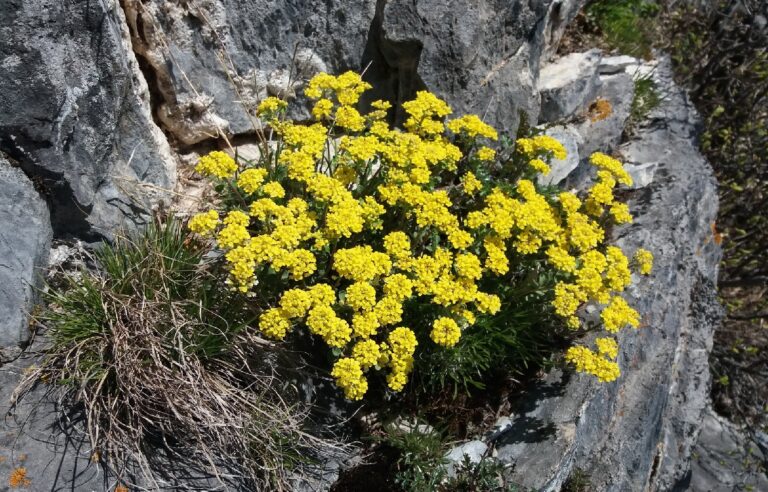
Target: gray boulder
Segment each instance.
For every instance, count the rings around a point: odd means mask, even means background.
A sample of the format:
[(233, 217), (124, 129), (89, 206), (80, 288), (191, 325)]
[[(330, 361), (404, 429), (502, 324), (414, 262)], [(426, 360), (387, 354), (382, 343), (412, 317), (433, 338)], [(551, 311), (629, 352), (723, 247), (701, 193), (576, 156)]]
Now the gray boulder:
[(541, 105), (540, 122), (553, 122), (564, 119), (585, 108), (595, 99), (600, 83), (598, 71), (601, 57), (600, 51), (596, 49), (581, 53), (571, 53), (549, 63), (543, 64), (540, 71), (539, 88), (541, 96)]
[(132, 52), (119, 4), (81, 0), (62, 2), (47, 0), (3, 0), (0, 7), (0, 149), (18, 161), (26, 174), (39, 180), (50, 204), (53, 227), (57, 235), (71, 234), (95, 237), (107, 234), (119, 225), (141, 225), (147, 218), (146, 212), (175, 186), (175, 164), (163, 135), (154, 124), (149, 112), (148, 91)]
[(619, 362), (623, 372), (618, 382), (601, 384), (589, 376), (555, 370), (548, 374), (511, 415), (512, 424), (495, 440), (499, 460), (513, 466), (512, 479), (524, 486), (546, 491), (557, 491), (577, 468), (590, 477), (592, 491), (671, 490), (684, 481), (690, 466), (690, 458), (707, 404), (709, 383), (708, 358), (713, 333), (722, 315), (715, 288), (720, 252), (711, 228), (717, 213), (717, 187), (710, 167), (697, 151), (694, 142), (696, 117), (685, 94), (672, 83), (669, 63), (662, 64), (656, 74), (658, 85), (669, 95), (652, 116), (654, 124), (641, 130), (629, 145), (635, 152), (658, 157), (660, 178), (647, 187), (630, 194), (630, 205), (636, 214), (634, 223), (615, 232), (619, 245), (629, 253), (642, 246), (652, 251), (657, 259), (651, 277), (638, 279), (626, 296), (643, 316), (639, 330), (626, 329), (621, 333)]
[(11, 166), (7, 160), (0, 154), (0, 364), (17, 356), (30, 338), (29, 314), (33, 307), (47, 261), (52, 236), (47, 205), (21, 170)]

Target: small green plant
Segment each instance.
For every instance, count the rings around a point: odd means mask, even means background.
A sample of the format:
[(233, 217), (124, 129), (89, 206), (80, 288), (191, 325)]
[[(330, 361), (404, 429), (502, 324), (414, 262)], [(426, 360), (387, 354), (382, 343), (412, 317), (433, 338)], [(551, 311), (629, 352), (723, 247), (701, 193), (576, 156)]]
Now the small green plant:
[(451, 449), (443, 433), (426, 424), (416, 423), (410, 424), (390, 424), (385, 427), (386, 436), (380, 441), (399, 451), (396, 479), (397, 485), (407, 492), (516, 492), (520, 490), (517, 486), (508, 482), (504, 475), (504, 465), (490, 458), (484, 457), (478, 462), (473, 462), (466, 454), (462, 461), (454, 464), (454, 474), (448, 475), (446, 453)]
[(592, 488), (590, 477), (583, 469), (576, 467), (578, 468), (573, 469), (569, 477), (566, 481), (562, 488), (562, 492), (589, 492)]
[(254, 317), (221, 283), (213, 265), (204, 259), (205, 246), (189, 235), (179, 220), (152, 223), (144, 232), (116, 237), (114, 241), (97, 249), (93, 257), (97, 269), (63, 274), (62, 288), (49, 290), (44, 296), (47, 306), (37, 317), (52, 342), (39, 366), (28, 374), (18, 390), (20, 398), (37, 383), (46, 383), (65, 413), (81, 408), (94, 455), (122, 479), (121, 470), (135, 465), (152, 484), (160, 470), (152, 469), (157, 446), (188, 464), (206, 463), (218, 477), (233, 476), (253, 486), (281, 490), (287, 486), (287, 475), (301, 460), (300, 455), (321, 444), (301, 431), (302, 415), (291, 406), (289, 394), (273, 385), (273, 369), (260, 349), (266, 343), (244, 330)]
[(634, 81), (634, 92), (629, 115), (625, 127), (625, 134), (630, 134), (647, 119), (652, 110), (658, 107), (662, 99), (656, 84), (651, 74), (636, 77)]
[(588, 21), (594, 26), (605, 44), (622, 53), (644, 58), (649, 58), (654, 44), (655, 18), (659, 11), (659, 5), (654, 0), (597, 0), (589, 3), (585, 10)]
[(412, 424), (390, 424), (385, 427), (386, 436), (382, 441), (399, 452), (396, 481), (397, 485), (407, 492), (429, 492), (436, 491), (447, 475), (445, 466), (448, 462), (445, 458), (446, 446), (441, 433), (430, 426), (426, 424), (416, 422)]

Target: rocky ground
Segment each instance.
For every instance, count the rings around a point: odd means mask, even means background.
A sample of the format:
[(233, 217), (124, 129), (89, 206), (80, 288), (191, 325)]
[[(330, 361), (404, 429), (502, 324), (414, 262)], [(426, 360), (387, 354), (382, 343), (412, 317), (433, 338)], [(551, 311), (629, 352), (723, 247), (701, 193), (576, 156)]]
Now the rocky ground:
[[(619, 153), (638, 183), (628, 196), (637, 220), (615, 233), (621, 245), (631, 249), (642, 245), (656, 253), (655, 274), (637, 282), (630, 296), (644, 317), (641, 329), (621, 335), (623, 378), (612, 385), (599, 385), (586, 377), (555, 371), (545, 376), (497, 426), (464, 450), (491, 446), (497, 459), (509, 465), (514, 480), (533, 488), (556, 491), (577, 471), (587, 474), (594, 490), (739, 490), (737, 486), (765, 487), (765, 478), (752, 464), (763, 460), (760, 445), (750, 446), (733, 426), (715, 415), (708, 400), (709, 376), (707, 359), (721, 314), (715, 287), (720, 254), (713, 228), (717, 210), (716, 184), (709, 166), (696, 149), (697, 116), (683, 91), (672, 83), (669, 64), (663, 57), (651, 64), (592, 51), (552, 60), (562, 32), (584, 2), (576, 0), (418, 2), (295, 0), (249, 4), (227, 0), (202, 0), (197, 2), (0, 0), (0, 249), (0, 410), (5, 416), (15, 382), (34, 359), (27, 319), (48, 261), (52, 238), (91, 241), (111, 236), (118, 228), (142, 226), (157, 206), (168, 206), (187, 192), (176, 184), (185, 162), (227, 140), (245, 145), (254, 139), (253, 105), (267, 95), (297, 95), (307, 77), (318, 71), (362, 70), (378, 89), (374, 96), (401, 102), (425, 87), (447, 100), (459, 112), (478, 112), (490, 123), (514, 135), (522, 115), (565, 142), (570, 158), (554, 167), (550, 182), (578, 187), (589, 179), (584, 160), (595, 150)], [(17, 467), (26, 467), (31, 490), (113, 490), (116, 483), (91, 462), (92, 453), (72, 422), (61, 422), (53, 404), (40, 392), (41, 405), (26, 403), (0, 424), (0, 492), (8, 490), (7, 476)], [(626, 141), (622, 141), (637, 73), (652, 75), (664, 94), (663, 101)], [(593, 116), (598, 99), (610, 102), (608, 115)], [(327, 489), (335, 472), (306, 487)], [(723, 477), (721, 489), (711, 477)]]

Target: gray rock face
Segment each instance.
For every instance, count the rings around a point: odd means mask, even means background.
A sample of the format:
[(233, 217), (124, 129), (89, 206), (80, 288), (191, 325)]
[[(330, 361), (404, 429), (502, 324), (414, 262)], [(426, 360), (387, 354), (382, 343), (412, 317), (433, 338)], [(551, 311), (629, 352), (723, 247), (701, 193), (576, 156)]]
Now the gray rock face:
[(613, 75), (603, 75), (599, 76), (600, 84), (594, 101), (604, 100), (610, 104), (611, 110), (607, 117), (601, 118), (592, 112), (588, 112), (583, 122), (575, 125), (576, 130), (582, 137), (582, 143), (580, 147), (580, 155), (584, 158), (597, 151), (606, 152), (611, 152), (617, 147), (621, 140), (623, 131), (630, 112), (634, 90), (634, 83), (632, 77), (624, 72)]
[(553, 0), (550, 5), (545, 24), (544, 33), (544, 40), (545, 46), (543, 56), (543, 60), (548, 60), (554, 57), (566, 28), (576, 16), (581, 9), (587, 2), (587, 0)]
[(740, 429), (734, 424), (719, 416), (710, 408), (704, 415), (698, 442), (693, 451), (691, 473), (679, 485), (678, 490), (690, 490), (699, 492), (759, 491), (768, 490), (768, 477), (765, 472), (765, 464), (768, 460), (768, 448), (765, 443), (757, 442), (747, 435), (746, 429)]
[(47, 260), (52, 236), (47, 206), (22, 171), (12, 167), (0, 153), (0, 364), (18, 355), (22, 347), (29, 339), (28, 314), (33, 306)]
[[(156, 81), (158, 118), (180, 143), (189, 145), (214, 137), (217, 133), (240, 134), (252, 132), (259, 124), (252, 119), (253, 109), (264, 96), (285, 94), (300, 96), (304, 81), (319, 71), (339, 72), (366, 69), (365, 77), (377, 88), (369, 97), (401, 102), (412, 98), (417, 90), (429, 89), (447, 100), (459, 112), (478, 112), (490, 123), (515, 132), (521, 109), (535, 119), (538, 109), (536, 87), (543, 23), (549, 1), (456, 0), (451, 2), (433, 1), (344, 1), (297, 0), (244, 3), (231, 0), (208, 0), (196, 3), (128, 0), (124, 2), (134, 46)], [(308, 117), (306, 109), (293, 115), (297, 118)]]
[(582, 53), (571, 53), (541, 67), (539, 86), (539, 90), (541, 94), (541, 112), (539, 118), (541, 122), (553, 122), (571, 116), (576, 112), (583, 109), (594, 100), (600, 84), (599, 69), (601, 54), (599, 50), (592, 50)]
[(51, 216), (56, 233), (98, 236), (121, 224), (142, 223), (146, 218), (145, 212), (163, 195), (159, 188), (172, 189), (175, 183), (175, 166), (164, 138), (149, 116), (146, 85), (138, 75), (136, 63), (127, 41), (121, 8), (115, 3), (74, 0), (70, 2), (2, 0), (0, 7), (0, 149), (19, 161), (25, 173), (41, 180), (51, 206)]
[(717, 210), (716, 184), (711, 169), (693, 145), (695, 115), (682, 91), (672, 85), (669, 64), (663, 64), (657, 72), (657, 82), (668, 97), (652, 116), (653, 124), (639, 131), (637, 138), (626, 146), (637, 155), (655, 156), (659, 163), (657, 178), (651, 185), (630, 195), (630, 207), (637, 213), (634, 223), (615, 232), (620, 245), (627, 253), (644, 246), (656, 256), (654, 271), (649, 278), (638, 279), (626, 297), (643, 315), (640, 330), (626, 329), (620, 336), (622, 377), (615, 383), (600, 384), (589, 376), (552, 371), (511, 418), (513, 423), (496, 441), (499, 460), (515, 465), (512, 478), (524, 486), (556, 492), (577, 467), (588, 474), (594, 491), (672, 490), (687, 474), (691, 450), (697, 438), (708, 397), (708, 356), (714, 330), (722, 314), (714, 286), (720, 254), (711, 229)]

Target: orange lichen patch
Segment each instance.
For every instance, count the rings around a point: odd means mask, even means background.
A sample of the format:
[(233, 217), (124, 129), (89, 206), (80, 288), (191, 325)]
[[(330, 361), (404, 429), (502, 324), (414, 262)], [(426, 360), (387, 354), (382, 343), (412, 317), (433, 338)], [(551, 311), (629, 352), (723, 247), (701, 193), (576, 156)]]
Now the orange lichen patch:
[(607, 99), (598, 98), (591, 104), (588, 110), (588, 114), (591, 121), (594, 122), (602, 121), (612, 114), (613, 110), (611, 103)]
[(716, 245), (721, 245), (723, 241), (723, 235), (717, 231), (715, 222), (712, 222), (710, 227), (713, 235), (713, 239)]
[(19, 467), (13, 470), (9, 478), (9, 486), (12, 488), (28, 487), (31, 485), (31, 481), (27, 477), (27, 471), (25, 467)]

